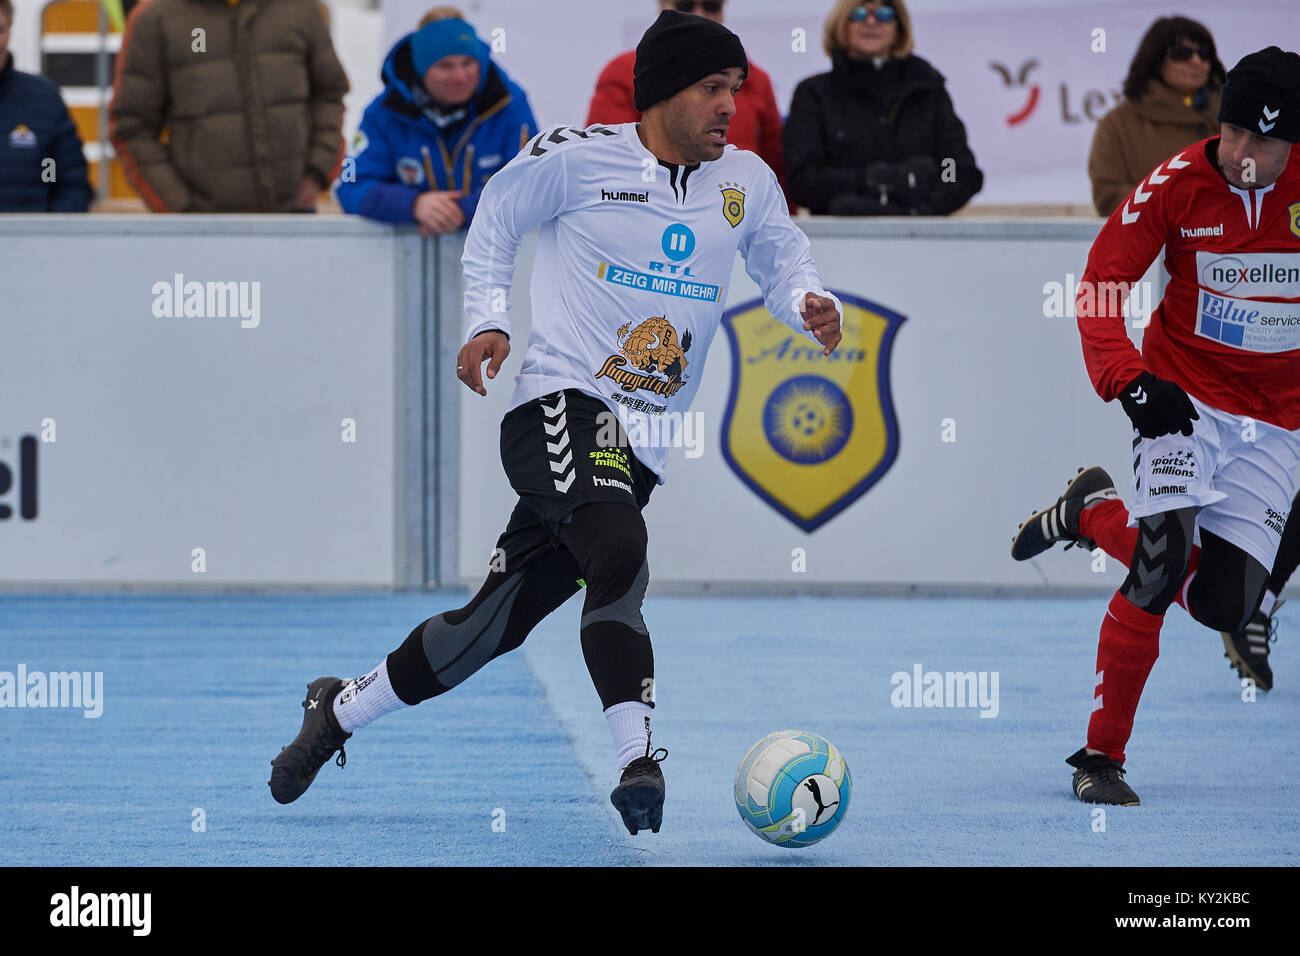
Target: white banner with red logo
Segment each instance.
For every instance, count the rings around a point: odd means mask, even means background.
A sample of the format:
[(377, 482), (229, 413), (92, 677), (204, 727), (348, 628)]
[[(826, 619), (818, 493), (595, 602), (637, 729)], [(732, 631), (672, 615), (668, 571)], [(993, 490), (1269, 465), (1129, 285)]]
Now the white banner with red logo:
[[(988, 204), (1092, 204), (1086, 162), (1096, 121), (1118, 102), (1129, 65), (1144, 32), (1155, 19), (1175, 13), (1201, 21), (1212, 33), (1226, 69), (1245, 54), (1272, 44), (1297, 48), (1295, 0), (1244, 0), (1230, 5), (1204, 0), (1181, 0), (1173, 10), (1168, 3), (1147, 0), (1042, 0), (1014, 3), (1001, 0), (916, 0), (910, 4), (918, 53), (946, 76), (948, 89), (985, 177), (984, 189), (972, 202)], [(468, 15), (482, 38), (494, 46), (493, 56), (525, 90), (540, 125), (584, 121), (597, 75), (610, 58), (632, 47), (657, 14), (654, 0), (566, 0), (562, 3), (538, 3), (534, 0), (481, 0)], [(830, 69), (820, 41), (830, 0), (727, 0), (725, 22), (742, 38), (750, 59), (771, 74), (779, 109), (786, 114), (797, 81)], [(430, 0), (385, 0), (385, 47), (413, 28)]]

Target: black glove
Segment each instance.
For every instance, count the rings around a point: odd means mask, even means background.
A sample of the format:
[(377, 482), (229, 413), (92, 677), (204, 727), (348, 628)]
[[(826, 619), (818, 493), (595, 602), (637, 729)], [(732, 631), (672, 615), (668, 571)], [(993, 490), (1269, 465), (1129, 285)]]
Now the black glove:
[(932, 157), (915, 157), (896, 163), (877, 161), (867, 166), (865, 175), (868, 192), (884, 201), (911, 206), (921, 205), (929, 196), (939, 181), (937, 165)]
[(1186, 436), (1193, 435), (1192, 422), (1200, 418), (1186, 393), (1175, 383), (1158, 378), (1150, 372), (1142, 372), (1120, 392), (1119, 399), (1124, 410), (1141, 436), (1145, 438), (1155, 438), (1162, 435), (1180, 433)]
[(909, 207), (898, 203), (894, 203), (875, 195), (863, 195), (844, 193), (831, 200), (827, 209), (828, 214), (835, 216), (889, 216), (908, 215)]

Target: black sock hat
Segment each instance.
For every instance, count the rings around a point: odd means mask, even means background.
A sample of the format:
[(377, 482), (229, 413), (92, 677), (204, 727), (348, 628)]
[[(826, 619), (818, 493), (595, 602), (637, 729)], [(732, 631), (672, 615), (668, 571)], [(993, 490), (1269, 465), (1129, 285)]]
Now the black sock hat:
[(667, 99), (706, 76), (733, 67), (742, 68), (742, 77), (748, 73), (748, 62), (740, 39), (720, 23), (702, 17), (669, 9), (663, 11), (643, 36), (637, 47), (634, 74), (634, 107), (642, 112), (660, 101)]
[(1227, 81), (1222, 91), (1218, 119), (1260, 135), (1276, 138), (1292, 143), (1300, 142), (1300, 55), (1271, 46), (1242, 58), (1226, 76)]

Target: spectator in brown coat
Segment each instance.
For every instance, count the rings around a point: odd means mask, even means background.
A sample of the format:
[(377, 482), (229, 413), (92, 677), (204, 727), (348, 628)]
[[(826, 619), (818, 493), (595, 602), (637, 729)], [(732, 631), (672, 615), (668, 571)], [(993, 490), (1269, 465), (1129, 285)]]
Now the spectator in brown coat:
[(1088, 163), (1094, 205), (1100, 215), (1109, 216), (1134, 186), (1159, 164), (1192, 143), (1216, 133), (1220, 91), (1225, 79), (1225, 70), (1217, 56), (1213, 38), (1202, 24), (1181, 16), (1158, 18), (1146, 32), (1134, 57), (1123, 87), (1124, 100), (1097, 123)]
[(333, 49), (326, 23), (316, 0), (157, 0), (137, 7), (129, 17), (118, 60), (110, 118), (110, 137), (128, 178), (151, 210), (161, 212), (284, 212), (313, 210), (320, 191), (340, 172), (344, 146), (341, 131), (347, 79)]

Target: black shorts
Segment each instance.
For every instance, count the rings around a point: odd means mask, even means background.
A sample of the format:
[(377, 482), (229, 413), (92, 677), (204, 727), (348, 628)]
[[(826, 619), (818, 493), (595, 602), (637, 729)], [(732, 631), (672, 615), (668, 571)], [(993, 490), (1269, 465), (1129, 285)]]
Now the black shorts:
[(522, 503), (536, 514), (552, 539), (578, 506), (591, 502), (620, 501), (643, 510), (658, 479), (634, 454), (617, 416), (600, 400), (572, 388), (525, 403), (507, 413), (501, 424), (501, 456), (506, 475)]

